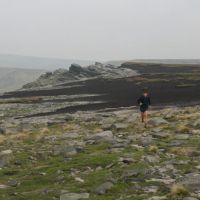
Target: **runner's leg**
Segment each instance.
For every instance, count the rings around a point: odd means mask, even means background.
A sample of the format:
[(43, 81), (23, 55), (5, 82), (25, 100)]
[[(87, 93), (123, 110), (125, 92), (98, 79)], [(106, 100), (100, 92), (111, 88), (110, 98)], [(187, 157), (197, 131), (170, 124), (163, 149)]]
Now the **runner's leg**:
[(142, 124), (144, 121), (144, 114), (145, 113), (141, 112), (141, 118)]
[(146, 110), (144, 113), (144, 118), (145, 128), (147, 126), (148, 114)]

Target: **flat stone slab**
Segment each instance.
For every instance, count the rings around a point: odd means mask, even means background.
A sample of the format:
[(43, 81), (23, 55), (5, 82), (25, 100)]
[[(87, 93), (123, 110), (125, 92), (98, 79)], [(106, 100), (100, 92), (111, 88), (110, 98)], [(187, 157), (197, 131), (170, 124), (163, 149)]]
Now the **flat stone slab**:
[(90, 193), (65, 193), (67, 194), (63, 194), (60, 196), (60, 200), (75, 200), (84, 199), (88, 199), (90, 195), (88, 194)]

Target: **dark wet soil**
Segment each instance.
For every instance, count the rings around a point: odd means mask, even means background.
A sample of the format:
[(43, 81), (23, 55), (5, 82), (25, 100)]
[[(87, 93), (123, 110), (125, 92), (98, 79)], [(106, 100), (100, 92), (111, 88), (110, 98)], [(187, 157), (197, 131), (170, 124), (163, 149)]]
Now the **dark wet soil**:
[[(132, 106), (136, 105), (137, 98), (141, 95), (141, 91), (143, 87), (148, 87), (151, 98), (152, 105), (158, 106), (167, 105), (189, 104), (193, 102), (200, 102), (200, 83), (199, 79), (195, 78), (199, 74), (200, 67), (184, 68), (172, 69), (167, 67), (166, 71), (162, 69), (162, 73), (152, 73), (158, 71), (158, 66), (156, 66), (154, 70), (151, 70), (151, 73), (144, 73), (140, 76), (128, 78), (110, 80), (100, 79), (96, 79), (84, 81), (78, 83), (83, 86), (68, 88), (68, 86), (78, 85), (75, 83), (62, 84), (63, 88), (38, 90), (28, 91), (21, 91), (8, 93), (0, 97), (1, 98), (21, 97), (44, 96), (70, 95), (85, 94), (100, 94), (103, 96), (96, 96), (75, 98), (70, 100), (56, 99), (47, 101), (54, 101), (58, 102), (69, 101), (103, 101), (103, 103), (97, 103), (85, 105), (81, 105), (68, 107), (58, 110), (53, 113), (37, 114), (38, 115), (49, 115), (59, 113), (65, 113), (69, 112), (72, 113), (77, 111), (94, 110), (109, 108), (125, 107)], [(146, 72), (142, 67), (140, 71), (144, 70)]]

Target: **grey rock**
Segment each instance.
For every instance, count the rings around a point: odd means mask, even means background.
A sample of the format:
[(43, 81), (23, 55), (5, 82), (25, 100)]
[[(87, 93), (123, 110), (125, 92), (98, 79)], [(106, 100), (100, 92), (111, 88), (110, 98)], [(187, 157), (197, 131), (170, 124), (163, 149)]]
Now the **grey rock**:
[(176, 134), (175, 137), (175, 139), (180, 140), (185, 140), (189, 139), (190, 135), (188, 134)]
[(79, 137), (79, 134), (75, 132), (74, 133), (72, 132), (68, 132), (70, 133), (65, 133), (59, 137), (61, 138), (59, 139), (74, 139)]
[(3, 150), (5, 151), (1, 151), (0, 154), (0, 167), (3, 167), (9, 164), (13, 156), (12, 154), (12, 150)]
[(21, 160), (17, 160), (13, 163), (18, 166), (22, 165), (22, 161)]
[(189, 160), (175, 160), (177, 159), (171, 161), (171, 163), (175, 165), (185, 165), (189, 163)]
[(103, 124), (101, 127), (104, 131), (112, 129), (112, 126), (114, 125), (110, 124)]
[(148, 187), (143, 187), (142, 190), (146, 193), (156, 193), (158, 191), (159, 187), (157, 186), (146, 186)]
[(174, 140), (172, 141), (167, 145), (170, 147), (176, 147), (181, 146), (186, 142), (184, 141), (178, 140)]
[(112, 131), (102, 131), (104, 132), (97, 133), (91, 136), (86, 137), (85, 139), (86, 141), (90, 141), (92, 140), (96, 142), (105, 142), (112, 143), (112, 144), (116, 142), (116, 140), (114, 138)]
[(130, 123), (134, 123), (138, 118), (138, 114), (134, 114), (136, 113), (133, 114), (129, 116), (128, 117), (127, 122)]
[(49, 156), (49, 152), (43, 151), (37, 151), (39, 152), (35, 152), (34, 155), (38, 160), (48, 160)]
[(7, 184), (8, 186), (15, 187), (19, 185), (18, 181), (14, 180), (9, 180)]
[(115, 123), (117, 124), (113, 124), (112, 127), (112, 128), (118, 130), (125, 129), (129, 126), (127, 124), (123, 123)]
[(166, 120), (160, 117), (157, 117), (150, 119), (148, 123), (153, 126), (155, 126), (166, 125), (170, 123)]
[(166, 138), (167, 138), (171, 135), (170, 134), (166, 132), (162, 133), (164, 132), (157, 132), (150, 134), (155, 138), (161, 139)]
[(32, 123), (27, 123), (23, 122), (19, 124), (20, 128), (19, 126), (19, 131), (25, 132), (33, 130), (34, 128)]
[(69, 72), (75, 74), (80, 74), (83, 70), (83, 69), (80, 65), (76, 64), (71, 64), (70, 69), (69, 67)]
[(192, 135), (193, 134), (200, 135), (200, 130), (191, 130)]
[(183, 200), (199, 200), (197, 198), (191, 197), (184, 197)]
[(146, 147), (153, 144), (153, 138), (150, 136), (144, 137), (142, 136), (138, 138), (138, 143), (143, 146)]
[(108, 137), (109, 138), (113, 138), (113, 135), (112, 131), (103, 131), (105, 132), (101, 132), (94, 135), (96, 137), (103, 138)]
[(145, 156), (144, 159), (146, 161), (150, 163), (159, 163), (160, 159), (161, 158), (157, 155), (153, 156), (151, 155), (147, 155), (149, 156)]
[(93, 65), (91, 65), (87, 67), (81, 67), (80, 65), (76, 64), (72, 64), (69, 69), (69, 70), (64, 69), (60, 69), (56, 70), (53, 72), (48, 72), (42, 75), (35, 81), (31, 83), (29, 83), (23, 86), (24, 89), (35, 88), (39, 88), (56, 86), (60, 84), (71, 82), (75, 82), (80, 80), (84, 80), (90, 78), (97, 78), (99, 77), (107, 79), (113, 79), (118, 78), (129, 77), (134, 75), (138, 75), (138, 73), (134, 70), (126, 68), (117, 67), (109, 64), (105, 65), (100, 63), (96, 63)]
[(60, 145), (62, 146), (55, 146), (53, 149), (53, 155), (63, 155), (65, 157), (70, 157), (76, 155), (78, 152), (79, 148), (72, 146), (64, 145)]
[(95, 191), (97, 194), (102, 195), (104, 194), (113, 187), (113, 183), (111, 182), (105, 182), (105, 183), (99, 186)]
[(184, 184), (184, 186), (192, 191), (195, 191), (200, 189), (200, 174), (191, 173), (186, 175), (185, 175), (180, 182), (183, 186)]
[(192, 125), (195, 127), (200, 126), (200, 119), (197, 119)]
[(89, 193), (65, 193), (67, 194), (63, 194), (60, 196), (60, 200), (75, 200), (84, 199), (88, 199), (90, 195)]
[(155, 196), (148, 198), (148, 200), (167, 200), (169, 198), (166, 196)]
[(9, 187), (8, 185), (0, 184), (0, 189), (5, 189)]
[(131, 177), (135, 177), (139, 175), (140, 173), (140, 171), (136, 170), (128, 170), (124, 172), (123, 173), (121, 178), (124, 180), (127, 179)]

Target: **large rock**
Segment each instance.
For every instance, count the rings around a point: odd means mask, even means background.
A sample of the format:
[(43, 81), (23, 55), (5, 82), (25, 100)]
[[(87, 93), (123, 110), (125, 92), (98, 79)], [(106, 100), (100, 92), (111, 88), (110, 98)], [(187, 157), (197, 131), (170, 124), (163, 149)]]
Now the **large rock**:
[(199, 126), (200, 128), (200, 119), (197, 119), (193, 124), (194, 128), (195, 127)]
[(103, 142), (114, 143), (115, 141), (112, 131), (102, 131), (104, 132), (97, 133), (91, 136), (86, 137), (85, 139), (86, 141), (90, 141), (92, 140), (96, 142)]
[(183, 200), (199, 200), (197, 198), (191, 197), (184, 197)]
[(146, 147), (153, 144), (154, 142), (152, 137), (151, 136), (147, 136), (147, 137), (142, 136), (138, 138), (138, 143), (144, 147)]
[(84, 71), (82, 67), (80, 65), (76, 64), (71, 64), (70, 69), (69, 67), (69, 72), (74, 74), (77, 75)]
[(167, 138), (172, 134), (165, 132), (156, 132), (152, 133), (152, 135), (154, 138), (163, 139)]
[(60, 200), (75, 200), (84, 199), (88, 199), (90, 195), (88, 194), (90, 193), (65, 193), (67, 194), (63, 194), (60, 196)]
[(124, 123), (115, 123), (117, 124), (113, 124), (112, 127), (114, 129), (119, 130), (128, 128), (128, 125)]
[(145, 156), (144, 159), (146, 161), (150, 163), (159, 163), (160, 159), (161, 158), (157, 155), (153, 156), (151, 155), (147, 155), (149, 156)]
[(58, 138), (63, 139), (75, 139), (79, 137), (80, 135), (78, 133), (74, 132), (68, 132), (63, 134)]
[(186, 187), (187, 188), (191, 190), (192, 191), (200, 190), (200, 174), (198, 173), (199, 174), (195, 173), (191, 173), (186, 175), (182, 178), (182, 179), (180, 183)]
[(61, 145), (59, 146), (54, 146), (53, 151), (53, 155), (63, 155), (65, 157), (70, 157), (75, 155), (80, 151), (82, 150), (82, 147), (78, 147), (65, 145)]
[(175, 137), (175, 139), (180, 140), (185, 140), (189, 139), (190, 135), (188, 134), (176, 134)]
[(0, 167), (3, 167), (9, 164), (13, 156), (12, 157), (12, 153), (13, 155), (12, 150), (3, 150), (5, 151), (1, 151), (0, 154)]
[(169, 198), (166, 196), (154, 196), (152, 197), (151, 197), (147, 200), (167, 200)]
[(150, 119), (148, 123), (153, 126), (155, 126), (166, 125), (170, 123), (166, 120), (160, 117), (158, 117)]
[(113, 187), (113, 183), (111, 182), (105, 182), (105, 183), (99, 186), (95, 191), (97, 194), (102, 195), (104, 194)]

